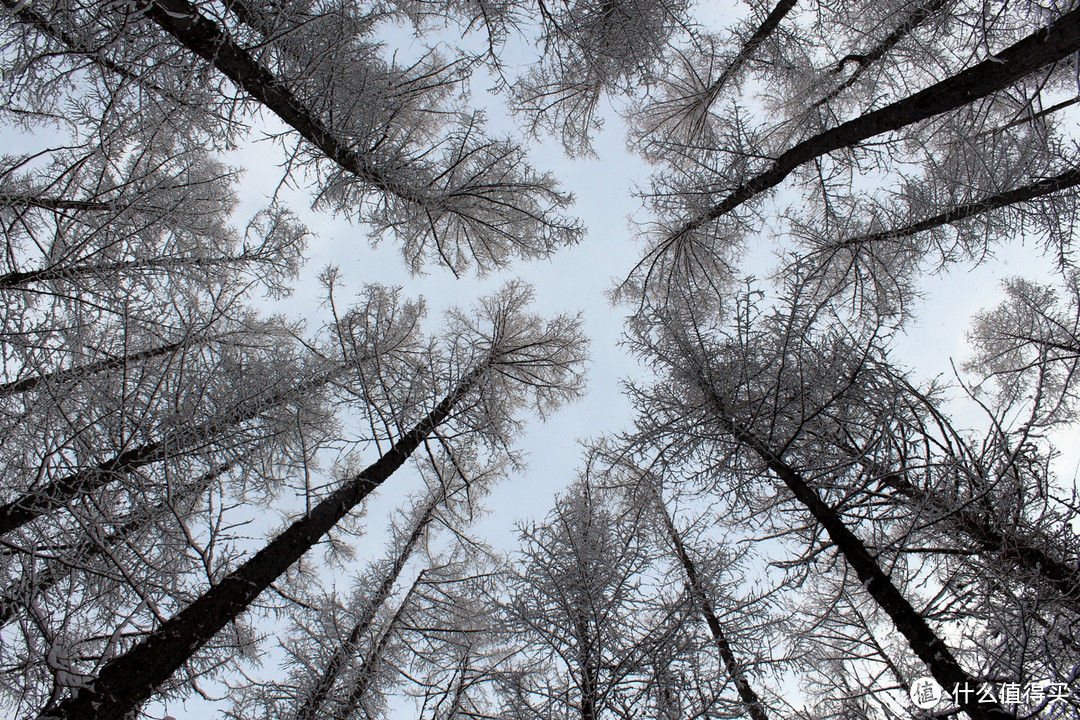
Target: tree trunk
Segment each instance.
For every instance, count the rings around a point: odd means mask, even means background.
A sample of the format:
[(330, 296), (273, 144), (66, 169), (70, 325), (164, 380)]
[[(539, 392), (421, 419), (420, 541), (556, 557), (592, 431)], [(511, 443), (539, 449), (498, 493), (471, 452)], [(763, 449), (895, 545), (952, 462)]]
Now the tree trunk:
[(699, 578), (696, 567), (674, 525), (658, 489), (654, 488), (656, 504), (676, 556), (686, 574), (693, 598), (702, 613), (713, 636), (730, 678), (734, 684), (749, 716), (754, 720), (768, 720), (768, 716), (756, 692), (752, 689), (713, 609), (713, 604), (707, 596)]
[(91, 688), (83, 688), (73, 697), (42, 713), (39, 720), (120, 720), (140, 707), (152, 693), (218, 632), (245, 611), (261, 592), (284, 573), (366, 497), (394, 473), (433, 430), (448, 419), (456, 405), (475, 388), (493, 362), (489, 359), (467, 374), (449, 394), (381, 457), (315, 506), (307, 516), (296, 521), (261, 550), (184, 609), (165, 622), (138, 645), (104, 665)]
[(171, 432), (157, 440), (123, 452), (93, 467), (84, 469), (27, 492), (20, 497), (0, 507), (0, 537), (11, 532), (41, 516), (61, 508), (77, 496), (106, 486), (141, 467), (181, 455), (209, 442), (237, 424), (256, 418), (262, 413), (290, 398), (310, 392), (324, 385), (340, 372), (341, 368), (334, 368), (287, 391), (249, 401), (228, 414), (195, 427)]
[(1080, 49), (1080, 9), (1074, 9), (1058, 18), (1054, 23), (1021, 40), (987, 60), (902, 100), (854, 119), (802, 141), (776, 158), (768, 169), (743, 183), (720, 202), (688, 221), (667, 238), (667, 243), (673, 243), (733, 210), (754, 197), (776, 186), (803, 163), (839, 149), (850, 147), (877, 135), (904, 127), (965, 105), (1009, 86), (1035, 71), (1066, 58)]
[(708, 85), (687, 95), (662, 100), (646, 108), (646, 117), (651, 116), (636, 132), (640, 133), (646, 157), (654, 156), (656, 160), (664, 156), (652, 150), (651, 146), (666, 146), (671, 140), (661, 139), (670, 133), (680, 135), (679, 146), (699, 146), (708, 143), (710, 122), (709, 111), (733, 76), (753, 57), (757, 50), (796, 4), (797, 0), (780, 0), (750, 37), (746, 39), (739, 51), (715, 80)]
[[(975, 545), (974, 553), (987, 555), (986, 560), (994, 563), (1000, 557), (1006, 558), (1031, 578), (1054, 589), (1074, 612), (1080, 615), (1080, 568), (1061, 558), (1065, 556), (1059, 547), (1053, 554), (1049, 550), (1053, 545), (1050, 539), (1029, 535), (1008, 535), (995, 527), (991, 517), (992, 504), (984, 514), (972, 509), (973, 505), (966, 503), (960, 507), (952, 507), (939, 501), (933, 492), (922, 490), (911, 483), (902, 473), (886, 470), (863, 458), (860, 463), (880, 481), (899, 494), (920, 505), (940, 509), (947, 526), (957, 529)], [(845, 451), (852, 452), (853, 448), (845, 447)]]
[(1040, 118), (1071, 106), (1080, 102), (1080, 97), (1075, 97), (1069, 100), (1062, 101), (1040, 111), (1025, 115), (1014, 120), (1003, 126), (984, 131), (980, 136), (997, 134), (1016, 126), (1034, 121)]
[[(28, 195), (19, 195), (5, 194), (0, 196), (0, 207), (32, 207), (54, 211), (99, 212), (120, 212), (126, 208), (114, 202), (109, 202), (82, 200), (66, 200), (61, 198), (45, 197), (36, 197)], [(162, 211), (163, 207), (155, 210)]]
[(66, 383), (118, 368), (127, 367), (137, 362), (167, 355), (184, 347), (207, 342), (195, 337), (126, 355), (40, 375), (28, 377), (0, 385), (0, 398), (6, 397), (32, 391), (41, 385)]
[(706, 94), (707, 101), (705, 110), (711, 106), (727, 83), (755, 53), (757, 49), (777, 27), (781, 21), (796, 5), (797, 0), (780, 0), (761, 24), (744, 44), (737, 55), (717, 79), (710, 86)]
[(812, 106), (816, 108), (832, 100), (845, 90), (855, 84), (858, 79), (872, 64), (881, 58), (916, 28), (944, 6), (947, 0), (931, 0), (911, 13), (905, 20), (877, 45), (864, 54), (855, 54), (846, 56), (840, 60), (835, 72), (841, 72), (845, 63), (850, 60), (856, 62), (857, 66), (851, 76), (830, 91)]
[(423, 537), (434, 516), (434, 512), (446, 496), (442, 490), (436, 490), (413, 524), (411, 532), (404, 546), (399, 550), (379, 587), (368, 602), (346, 640), (337, 647), (308, 696), (296, 711), (295, 720), (314, 720), (349, 659), (356, 652), (360, 642), (370, 628), (378, 611), (390, 595), (394, 585), (416, 546)]
[(193, 486), (179, 490), (177, 499), (159, 504), (151, 511), (130, 520), (100, 540), (86, 540), (77, 545), (74, 551), (61, 562), (49, 563), (40, 571), (33, 572), (33, 585), (9, 588), (0, 594), (0, 630), (12, 619), (19, 606), (28, 606), (34, 602), (34, 598), (76, 571), (81, 564), (106, 556), (109, 550), (144, 528), (165, 512), (171, 512), (173, 504), (178, 500), (182, 502), (193, 501), (209, 489), (211, 483), (231, 468), (232, 463), (226, 463), (205, 474)]
[(363, 664), (348, 697), (342, 705), (341, 709), (333, 712), (330, 716), (336, 720), (347, 720), (354, 715), (370, 689), (374, 681), (385, 652), (410, 602), (414, 592), (423, 578), (424, 573), (422, 570), (415, 580), (393, 616), (388, 622), (375, 645), (364, 659)]
[[(711, 396), (716, 412), (716, 418), (735, 440), (755, 453), (780, 480), (826, 531), (830, 539), (862, 581), (866, 591), (889, 616), (916, 655), (926, 664), (934, 678), (947, 692), (956, 687), (977, 688), (980, 683), (960, 667), (949, 649), (891, 581), (862, 542), (846, 525), (838, 513), (820, 498), (816, 490), (777, 454), (750, 432), (739, 425), (725, 412), (719, 398)], [(998, 704), (973, 701), (970, 695), (965, 695), (961, 707), (975, 720), (1005, 720), (1015, 717)]]
[(201, 15), (196, 7), (185, 0), (136, 0), (133, 11), (146, 15), (188, 49), (210, 63), (325, 154), (330, 159), (368, 185), (412, 203), (427, 207), (430, 203), (428, 197), (393, 180), (378, 168), (375, 158), (352, 149), (304, 105), (280, 79), (259, 63), (211, 20)]
[(848, 238), (830, 246), (829, 249), (851, 248), (878, 242), (897, 240), (950, 224), (997, 209), (1032, 200), (1080, 185), (1080, 169), (1071, 169), (1058, 175), (1040, 180), (1031, 184), (992, 195), (975, 202), (959, 205), (921, 221), (899, 228)]
[(78, 264), (67, 266), (63, 264), (53, 265), (36, 270), (11, 272), (0, 275), (0, 290), (12, 290), (22, 288), (32, 284), (53, 280), (74, 281), (83, 277), (113, 277), (134, 271), (145, 270), (159, 274), (167, 274), (184, 267), (207, 268), (243, 263), (248, 259), (241, 256), (231, 256), (226, 255), (214, 257), (167, 257), (149, 260), (133, 260), (108, 263)]

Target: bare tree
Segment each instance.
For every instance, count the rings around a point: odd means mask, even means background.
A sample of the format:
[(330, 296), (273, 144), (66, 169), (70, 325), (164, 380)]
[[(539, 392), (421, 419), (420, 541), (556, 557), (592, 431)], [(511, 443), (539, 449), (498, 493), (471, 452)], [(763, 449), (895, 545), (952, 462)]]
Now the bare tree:
[[(1080, 661), (1080, 547), (1075, 489), (1054, 470), (1055, 436), (1074, 429), (1080, 295), (1072, 254), (1080, 173), (1064, 112), (1075, 103), (1080, 11), (1066, 3), (976, 3), (969, 0), (751, 0), (749, 15), (725, 28), (684, 0), (433, 0), (266, 2), (259, 0), (0, 0), (0, 118), (29, 132), (26, 153), (0, 158), (0, 556), (0, 700), (20, 718), (129, 718), (222, 674), (238, 696), (233, 718), (371, 717), (410, 697), (424, 720), (577, 718), (889, 718), (907, 713), (914, 679), (926, 672), (955, 697), (932, 712), (983, 719), (1077, 712), (1080, 696), (1070, 688), (1056, 704), (1004, 695), (991, 703), (960, 688), (1045, 677), (1073, 681)], [(476, 87), (486, 69), (529, 139), (552, 134), (570, 156), (590, 155), (609, 99), (629, 124), (628, 143), (657, 169), (644, 195), (643, 252), (614, 296), (632, 308), (625, 343), (651, 374), (625, 387), (636, 414), (633, 430), (590, 444), (585, 469), (544, 522), (523, 525), (521, 552), (499, 564), (467, 531), (489, 484), (524, 465), (514, 442), (525, 424), (581, 394), (585, 343), (579, 318), (533, 316), (528, 288), (515, 281), (471, 311), (451, 311), (441, 332), (423, 333), (424, 303), (377, 285), (344, 302), (342, 270), (324, 270), (326, 320), (317, 332), (253, 312), (254, 294), (288, 295), (311, 236), (278, 196), (248, 221), (234, 218), (239, 172), (218, 157), (268, 130), (283, 159), (280, 187), (307, 186), (313, 206), (362, 223), (370, 243), (391, 239), (415, 274), (435, 264), (453, 273), (502, 271), (581, 240), (582, 225), (564, 214), (572, 198), (528, 162), (526, 141), (489, 135)], [(973, 356), (954, 386), (918, 380), (895, 359), (894, 338), (916, 314), (924, 274), (982, 262), (1016, 236), (1053, 253), (1060, 279), (1007, 282), (1005, 301), (975, 318)], [(428, 489), (394, 524), (386, 557), (361, 575), (350, 571), (368, 497), (413, 471)], [(284, 666), (236, 678), (239, 663), (258, 660), (261, 620), (271, 614), (289, 619)], [(770, 291), (743, 275), (741, 253), (756, 236), (771, 234), (781, 248)], [(965, 430), (949, 414), (955, 397), (980, 408), (982, 426)], [(323, 590), (317, 574), (347, 568), (353, 591)], [(382, 44), (406, 21), (418, 37), (409, 47)], [(283, 522), (256, 539), (268, 512)]]
[[(430, 358), (431, 366), (448, 362), (456, 370), (444, 395), (430, 401), (427, 412), (416, 420), (376, 462), (349, 478), (259, 551), (143, 639), (139, 644), (101, 665), (92, 684), (78, 688), (71, 697), (43, 711), (42, 717), (121, 717), (139, 707), (164, 682), (217, 633), (240, 614), (270, 585), (376, 488), (389, 478), (436, 429), (450, 422), (458, 433), (472, 434), (498, 446), (506, 440), (507, 414), (526, 402), (546, 409), (577, 393), (580, 339), (573, 319), (561, 318), (546, 323), (524, 312), (528, 291), (512, 285), (473, 317), (460, 314), (449, 338), (449, 359)], [(484, 328), (479, 338), (472, 328)]]
[(64, 29), (44, 34), (54, 42), (59, 35), (89, 38), (64, 44), (69, 53), (73, 44), (88, 55), (97, 51), (101, 42), (94, 35), (122, 35), (141, 40), (128, 45), (133, 54), (111, 64), (141, 64), (145, 58), (180, 57), (184, 64), (200, 68), (193, 73), (207, 93), (221, 93), (218, 84), (206, 77), (210, 68), (228, 78), (244, 96), (243, 105), (264, 108), (278, 116), (300, 139), (290, 164), (317, 176), (316, 202), (371, 223), (375, 236), (394, 235), (414, 270), (430, 259), (459, 273), (474, 263), (482, 271), (505, 265), (511, 256), (540, 257), (580, 238), (579, 224), (558, 214), (569, 202), (549, 175), (535, 172), (524, 161), (524, 151), (513, 143), (484, 136), (480, 114), (461, 113), (445, 106), (448, 94), (467, 77), (463, 63), (442, 64), (434, 54), (410, 67), (389, 66), (377, 56), (376, 47), (359, 39), (379, 15), (353, 7), (308, 17), (302, 13), (241, 13), (242, 4), (231, 4), (232, 15), (219, 17), (214, 4), (164, 0), (123, 9), (92, 6), (49, 18)]
[[(425, 495), (411, 504), (393, 523), (387, 556), (357, 577), (351, 598), (344, 604), (320, 593), (292, 611), (292, 631), (282, 642), (289, 656), (290, 682), (272, 681), (242, 688), (231, 714), (239, 719), (257, 712), (302, 720), (318, 717), (324, 712), (341, 713), (333, 707), (360, 704), (375, 680), (368, 662), (376, 656), (391, 674), (402, 662), (390, 659), (379, 645), (399, 647), (402, 651), (426, 643), (439, 644), (438, 633), (456, 633), (454, 626), (441, 631), (436, 628), (446, 622), (444, 614), (430, 610), (433, 583), (449, 584), (456, 569), (468, 563), (454, 557), (468, 554), (474, 545), (466, 540), (464, 523), (490, 483), (499, 476), (498, 468), (481, 468), (467, 445), (455, 443), (453, 458), (445, 454), (450, 442), (439, 442), (443, 449), (438, 453), (425, 441), (427, 460), (418, 463), (430, 486)], [(410, 592), (417, 595), (414, 609), (408, 609), (404, 629), (385, 619), (391, 597), (396, 594), (408, 568), (422, 567)], [(439, 528), (449, 531), (454, 541), (446, 551), (433, 544)], [(365, 686), (354, 701), (348, 701), (352, 688)], [(407, 601), (402, 600), (400, 612), (406, 612)], [(430, 617), (432, 621), (420, 620), (420, 615)], [(410, 641), (402, 635), (419, 637)]]
[[(689, 154), (681, 161), (672, 160), (680, 169), (655, 179), (653, 194), (660, 218), (650, 235), (650, 248), (630, 276), (626, 292), (668, 281), (686, 283), (701, 274), (719, 274), (716, 283), (731, 275), (723, 266), (749, 226), (753, 226), (751, 211), (773, 189), (800, 168), (837, 151), (855, 148), (868, 139), (912, 126), (1007, 89), (1035, 73), (1050, 69), (1077, 50), (1080, 34), (1072, 25), (1076, 18), (1067, 13), (1051, 24), (972, 66), (890, 104), (786, 145), (788, 134), (753, 130), (733, 115), (731, 134), (721, 150), (729, 159), (706, 164)], [(821, 182), (815, 173), (812, 182)]]
[[(1058, 535), (1057, 518), (1030, 501), (998, 502), (997, 493), (1024, 493), (1023, 484), (1033, 481), (1023, 465), (1002, 466), (1004, 447), (985, 456), (958, 456), (917, 467), (911, 454), (891, 458), (907, 474), (927, 471), (928, 493), (886, 500), (874, 489), (881, 471), (864, 473), (864, 463), (881, 449), (918, 447), (917, 443), (942, 443), (955, 449), (959, 435), (936, 441), (930, 429), (902, 431), (891, 419), (898, 416), (890, 404), (914, 391), (877, 356), (879, 340), (871, 336), (845, 338), (842, 330), (816, 331), (820, 323), (828, 328), (828, 313), (816, 314), (799, 298), (755, 318), (751, 304), (732, 316), (737, 328), (725, 331), (715, 320), (676, 305), (659, 314), (634, 338), (638, 348), (668, 373), (657, 385), (637, 396), (641, 412), (639, 442), (664, 454), (675, 467), (699, 461), (728, 469), (709, 484), (727, 500), (730, 524), (767, 522), (779, 533), (806, 545), (797, 562), (806, 569), (821, 561), (818, 543), (826, 539), (877, 605), (943, 688), (977, 687), (982, 673), (963, 668), (962, 658), (979, 665), (994, 663), (1000, 655), (948, 647), (938, 626), (969, 621), (963, 594), (952, 594), (972, 572), (970, 544), (956, 544), (956, 520), (974, 513), (1008, 540), (979, 548), (997, 576), (1008, 575), (1035, 588), (1057, 572), (1049, 562), (1039, 579), (1040, 566), (1006, 550), (1011, 569), (999, 565), (1003, 547), (1042, 547)], [(945, 586), (937, 601), (926, 606), (908, 597), (915, 579), (929, 572), (928, 557), (941, 558)], [(1007, 709), (958, 697), (957, 701), (971, 717), (1006, 717)], [(763, 468), (780, 482), (782, 494), (759, 485)], [(936, 511), (934, 497), (949, 501), (948, 510)], [(989, 638), (991, 625), (1008, 622), (998, 615), (983, 628)], [(844, 449), (841, 436), (852, 441), (858, 450)], [(972, 540), (981, 536), (975, 527), (963, 532)], [(1013, 665), (1008, 673), (1025, 675), (1030, 671)], [(955, 473), (946, 492), (942, 476)], [(928, 422), (941, 423), (939, 411)]]
[(716, 602), (710, 598), (698, 567), (685, 544), (668, 511), (658, 487), (652, 482), (652, 478), (642, 477), (645, 492), (654, 493), (657, 512), (673, 553), (685, 572), (693, 600), (697, 603), (715, 641), (729, 678), (736, 687), (740, 699), (744, 704), (747, 715), (754, 720), (767, 720), (768, 715), (759, 695), (751, 686), (744, 670), (744, 664), (735, 655), (731, 643), (715, 610)]
[(546, 525), (523, 529), (521, 568), (508, 577), (508, 595), (504, 611), (511, 628), (527, 645), (506, 671), (502, 689), (507, 715), (518, 718), (538, 718), (561, 712), (588, 720), (643, 712), (649, 700), (644, 671), (651, 657), (678, 637), (685, 610), (680, 603), (662, 604), (648, 593), (642, 580), (656, 559), (641, 531), (646, 512), (639, 506), (614, 503), (607, 493), (582, 479), (559, 500)]

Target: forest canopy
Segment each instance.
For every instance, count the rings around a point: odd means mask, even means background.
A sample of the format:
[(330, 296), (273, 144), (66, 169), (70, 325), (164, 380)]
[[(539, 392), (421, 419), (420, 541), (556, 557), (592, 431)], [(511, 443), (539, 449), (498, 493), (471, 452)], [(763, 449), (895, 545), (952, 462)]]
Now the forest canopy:
[[(731, 718), (808, 720), (1075, 717), (1080, 708), (1080, 512), (1075, 473), (1059, 457), (1074, 450), (1080, 399), (1080, 273), (1072, 244), (1079, 215), (1080, 8), (1070, 3), (949, 0), (750, 0), (740, 7), (657, 0), (126, 0), (0, 0), (0, 107), (6, 150), (0, 157), (0, 350), (0, 710), (17, 720), (164, 718), (209, 712), (238, 720)], [(554, 478), (522, 448), (541, 420), (566, 417), (617, 351), (641, 366), (621, 387), (630, 415), (543, 454), (578, 457), (576, 478)], [(641, 200), (628, 232), (584, 225), (567, 179), (616, 134), (644, 179), (609, 178)], [(580, 250), (625, 322), (617, 348), (590, 335), (583, 308), (556, 311), (537, 301), (538, 264)], [(925, 302), (927, 278), (963, 279), (1019, 243), (1030, 257), (970, 319)], [(516, 544), (493, 546), (475, 530), (485, 512), (495, 487), (555, 482), (564, 489), (518, 524)], [(896, 349), (926, 313), (966, 325), (967, 354), (952, 367), (909, 368)], [(443, 309), (419, 293), (422, 277), (495, 278), (490, 290)], [(316, 268), (306, 258), (329, 246), (320, 217), (350, 222), (357, 240), (349, 258)], [(272, 153), (278, 191), (255, 200), (236, 158)], [(614, 233), (620, 249), (607, 258), (588, 249)], [(410, 280), (363, 284), (354, 264), (380, 276)], [(318, 296), (318, 308), (283, 301), (301, 290)]]

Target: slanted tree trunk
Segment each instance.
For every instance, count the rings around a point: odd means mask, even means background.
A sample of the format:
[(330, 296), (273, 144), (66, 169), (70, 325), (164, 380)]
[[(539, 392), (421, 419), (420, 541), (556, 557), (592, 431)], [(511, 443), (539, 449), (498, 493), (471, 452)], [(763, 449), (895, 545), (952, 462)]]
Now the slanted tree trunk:
[(126, 355), (40, 375), (32, 376), (0, 385), (0, 398), (11, 396), (32, 391), (40, 386), (64, 384), (111, 370), (130, 366), (143, 361), (168, 355), (182, 348), (203, 343), (207, 340), (196, 338), (188, 338), (183, 340), (140, 351)]
[(716, 80), (709, 87), (706, 94), (706, 111), (719, 96), (723, 88), (730, 80), (755, 53), (757, 49), (772, 33), (783, 19), (796, 5), (797, 0), (780, 0), (757, 29), (745, 42), (737, 55)]
[(701, 583), (697, 569), (676, 528), (669, 514), (658, 489), (654, 489), (656, 506), (676, 557), (686, 574), (693, 600), (704, 617), (716, 644), (729, 676), (736, 688), (749, 716), (754, 720), (768, 720), (768, 716), (758, 695), (751, 687), (715, 613), (713, 603), (708, 597)]
[(971, 103), (994, 92), (1004, 89), (1031, 73), (1066, 58), (1080, 49), (1080, 9), (1075, 9), (1058, 18), (1053, 24), (1041, 29), (986, 60), (913, 95), (813, 136), (797, 144), (776, 158), (766, 170), (744, 182), (718, 203), (687, 221), (666, 239), (665, 244), (676, 243), (684, 237), (779, 184), (794, 170), (808, 161), (839, 149), (853, 146), (876, 135), (895, 130)]
[(437, 508), (446, 499), (443, 489), (436, 489), (413, 522), (411, 531), (404, 545), (399, 549), (378, 588), (364, 607), (361, 615), (344, 642), (337, 646), (323, 671), (319, 675), (309, 694), (299, 706), (294, 716), (295, 720), (314, 720), (329, 696), (330, 692), (344, 669), (348, 660), (355, 654), (363, 637), (367, 634), (379, 610), (386, 601), (413, 551), (425, 535)]
[(468, 673), (470, 666), (469, 662), (470, 656), (471, 646), (466, 648), (456, 670), (456, 676), (453, 685), (453, 693), (449, 707), (446, 714), (447, 720), (456, 720), (463, 708), (467, 690), (470, 685), (470, 679)]
[(231, 412), (195, 427), (168, 433), (157, 440), (125, 451), (91, 468), (86, 468), (28, 491), (18, 498), (0, 507), (0, 536), (11, 532), (41, 516), (59, 509), (78, 496), (106, 486), (141, 467), (179, 456), (213, 440), (229, 429), (254, 418), (287, 400), (315, 390), (332, 380), (343, 368), (336, 367), (285, 391), (254, 399), (242, 404)]
[(678, 137), (678, 144), (684, 147), (710, 145), (710, 110), (731, 80), (756, 53), (760, 45), (772, 34), (783, 19), (796, 5), (797, 0), (781, 0), (744, 43), (738, 52), (723, 69), (718, 77), (706, 86), (686, 94), (682, 89), (673, 97), (665, 99), (646, 105), (644, 114), (645, 120), (635, 131), (639, 136), (645, 156), (657, 160), (663, 158), (663, 153), (656, 151), (671, 142), (666, 136)]
[(920, 221), (901, 227), (844, 239), (830, 245), (827, 249), (857, 248), (861, 246), (881, 242), (894, 241), (957, 222), (1001, 208), (1033, 200), (1080, 185), (1080, 169), (1074, 168), (1028, 185), (991, 195), (977, 201), (956, 206)]
[(211, 20), (201, 15), (196, 7), (185, 0), (137, 0), (134, 11), (145, 14), (184, 46), (210, 63), (325, 154), (330, 159), (368, 185), (409, 202), (424, 206), (432, 204), (426, 195), (395, 180), (378, 168), (374, 157), (352, 149), (345, 140), (337, 135), (319, 118), (282, 82), (269, 70), (260, 64), (243, 48)]
[(190, 487), (182, 488), (172, 501), (160, 503), (149, 512), (139, 512), (138, 516), (128, 521), (100, 540), (84, 540), (60, 562), (52, 562), (33, 574), (32, 582), (24, 582), (17, 586), (0, 591), (0, 629), (14, 617), (18, 606), (28, 607), (35, 602), (35, 598), (76, 571), (81, 565), (107, 556), (112, 548), (140, 532), (163, 514), (171, 512), (177, 502), (183, 503), (194, 502), (210, 488), (211, 483), (230, 469), (233, 465), (227, 462), (206, 473)]
[[(733, 419), (725, 410), (721, 399), (710, 393), (715, 418), (733, 439), (756, 454), (825, 530), (831, 540), (863, 583), (866, 591), (889, 616), (916, 655), (924, 662), (937, 682), (947, 690), (957, 687), (978, 688), (978, 681), (961, 668), (948, 647), (900, 592), (863, 543), (847, 526), (839, 514), (820, 497), (816, 489), (806, 482), (797, 470), (786, 463), (781, 456)], [(979, 702), (966, 695), (960, 705), (974, 720), (1005, 720), (1015, 717), (997, 703)]]
[(416, 578), (397, 609), (381, 633), (378, 640), (365, 657), (359, 673), (348, 696), (339, 708), (330, 715), (336, 720), (348, 720), (356, 714), (372, 686), (385, 656), (386, 649), (393, 638), (410, 603), (415, 590), (423, 580), (424, 571), (421, 571)]
[(220, 630), (244, 612), (260, 593), (285, 572), (365, 498), (402, 466), (415, 449), (440, 425), (448, 419), (454, 409), (479, 383), (492, 364), (491, 358), (464, 376), (455, 388), (379, 459), (338, 488), (238, 568), (147, 636), (141, 643), (105, 664), (91, 687), (79, 690), (76, 695), (41, 713), (40, 720), (119, 720), (136, 711), (150, 695)]
[(841, 59), (835, 71), (840, 73), (847, 61), (853, 61), (857, 64), (856, 68), (848, 78), (831, 90), (824, 96), (814, 103), (813, 107), (818, 107), (828, 102), (856, 83), (860, 76), (875, 62), (881, 58), (920, 25), (945, 6), (947, 0), (931, 0), (916, 9), (881, 42), (864, 53), (858, 54), (850, 54)]
[(57, 264), (35, 270), (10, 272), (0, 275), (0, 290), (17, 290), (36, 283), (58, 280), (73, 281), (89, 277), (98, 277), (107, 278), (140, 271), (165, 275), (183, 267), (204, 268), (238, 266), (243, 264), (249, 260), (242, 256), (221, 255), (214, 257), (166, 257), (157, 259), (124, 261), (107, 263)]
[(125, 209), (115, 202), (82, 200), (74, 200), (52, 197), (36, 197), (28, 195), (22, 195), (2, 194), (0, 198), (0, 207), (31, 207), (60, 212), (66, 211), (89, 212), (119, 212)]

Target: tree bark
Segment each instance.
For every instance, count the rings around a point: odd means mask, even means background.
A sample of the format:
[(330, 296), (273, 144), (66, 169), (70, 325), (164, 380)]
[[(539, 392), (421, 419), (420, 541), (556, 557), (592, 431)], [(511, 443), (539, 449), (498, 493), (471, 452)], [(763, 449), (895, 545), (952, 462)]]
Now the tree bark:
[(219, 631), (245, 611), (253, 601), (366, 497), (394, 473), (433, 430), (448, 419), (456, 405), (475, 388), (492, 363), (491, 358), (468, 373), (449, 394), (381, 457), (315, 506), (307, 516), (296, 521), (240, 567), (227, 576), (184, 609), (165, 622), (138, 645), (104, 665), (92, 686), (42, 713), (38, 720), (120, 720), (140, 707), (152, 694), (155, 688), (164, 682)]
[(730, 678), (734, 684), (749, 716), (754, 720), (768, 720), (768, 716), (759, 697), (750, 685), (714, 611), (712, 602), (708, 598), (702, 585), (696, 567), (676, 529), (658, 490), (655, 490), (656, 504), (676, 556), (687, 576), (691, 592), (695, 602), (702, 613), (713, 636)]
[(68, 200), (60, 198), (44, 197), (35, 197), (27, 195), (7, 195), (0, 195), (0, 207), (31, 207), (59, 212), (65, 211), (88, 212), (119, 212), (125, 208), (114, 202), (110, 202), (82, 200)]
[(997, 209), (1032, 200), (1080, 185), (1080, 169), (1071, 169), (1055, 176), (1043, 179), (1031, 184), (985, 197), (978, 201), (956, 206), (924, 220), (899, 228), (848, 238), (829, 247), (832, 249), (850, 248), (879, 242), (897, 240), (973, 217)]
[(274, 74), (259, 63), (211, 20), (203, 17), (195, 6), (185, 0), (137, 0), (134, 6), (136, 12), (145, 14), (188, 49), (210, 63), (325, 154), (330, 159), (368, 185), (412, 203), (424, 206), (431, 205), (430, 198), (412, 188), (405, 187), (380, 170), (376, 158), (348, 147), (347, 142), (338, 136), (320, 119)]
[(121, 367), (127, 367), (135, 363), (167, 355), (192, 344), (206, 341), (195, 339), (187, 339), (126, 355), (40, 375), (32, 376), (0, 385), (0, 398), (29, 392), (42, 385), (66, 383)]
[(1080, 50), (1080, 9), (1075, 9), (1058, 18), (1054, 23), (1037, 31), (987, 60), (902, 100), (854, 119), (802, 141), (776, 158), (769, 168), (743, 183), (721, 201), (688, 221), (667, 238), (666, 243), (673, 243), (733, 210), (754, 197), (776, 186), (803, 163), (839, 149), (853, 146), (876, 135), (895, 130), (962, 106), (1009, 86), (1038, 69), (1059, 61)]
[(360, 642), (371, 626), (378, 611), (390, 595), (394, 585), (416, 546), (423, 537), (434, 516), (434, 512), (445, 496), (441, 490), (435, 492), (418, 517), (405, 544), (394, 558), (379, 587), (369, 601), (344, 642), (338, 645), (308, 696), (298, 708), (294, 716), (295, 720), (314, 720), (325, 702), (350, 657), (356, 652)]
[(59, 509), (78, 496), (106, 486), (141, 467), (179, 456), (213, 440), (226, 430), (255, 417), (290, 398), (313, 391), (328, 382), (340, 372), (341, 368), (334, 368), (287, 391), (253, 399), (241, 405), (230, 413), (193, 428), (183, 429), (166, 434), (158, 440), (125, 451), (93, 467), (79, 470), (69, 475), (28, 491), (18, 498), (0, 507), (0, 536), (5, 535), (41, 516)]
[[(933, 676), (946, 691), (959, 687), (977, 688), (979, 683), (958, 664), (947, 645), (941, 640), (892, 582), (863, 543), (846, 525), (840, 515), (819, 496), (816, 490), (776, 453), (749, 431), (741, 426), (726, 413), (719, 398), (711, 396), (718, 421), (735, 440), (755, 453), (824, 529), (835, 546), (843, 555), (862, 582), (866, 591), (889, 616), (916, 655), (925, 663)], [(970, 695), (965, 695), (961, 707), (974, 720), (1007, 720), (1015, 717), (998, 704), (973, 701)]]
[(233, 256), (225, 255), (214, 257), (165, 257), (156, 259), (123, 261), (110, 263), (78, 264), (67, 266), (60, 264), (29, 271), (16, 271), (0, 275), (0, 290), (12, 290), (19, 289), (31, 284), (53, 280), (73, 281), (83, 277), (113, 277), (134, 271), (145, 270), (160, 274), (166, 274), (183, 267), (208, 268), (242, 263), (249, 259), (242, 256)]

